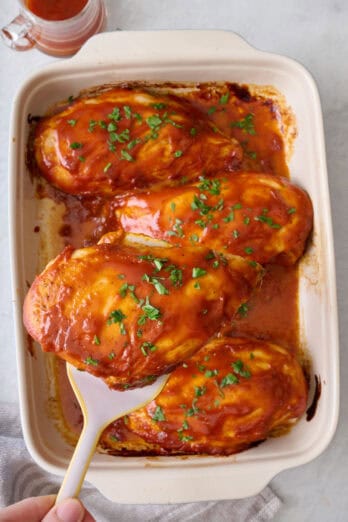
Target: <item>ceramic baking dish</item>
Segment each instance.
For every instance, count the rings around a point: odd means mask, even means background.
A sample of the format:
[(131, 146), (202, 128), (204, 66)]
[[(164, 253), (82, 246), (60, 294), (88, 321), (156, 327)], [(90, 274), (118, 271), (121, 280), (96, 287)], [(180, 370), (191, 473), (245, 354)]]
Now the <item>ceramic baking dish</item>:
[(275, 86), (284, 96), (296, 115), (298, 135), (290, 165), (292, 180), (303, 186), (310, 194), (314, 205), (315, 225), (312, 244), (300, 268), (301, 277), (299, 298), (301, 346), (309, 350), (312, 360), (312, 374), (320, 376), (322, 391), (315, 416), (309, 423), (304, 417), (286, 436), (269, 440), (257, 447), (230, 457), (122, 457), (96, 454), (86, 478), (105, 495), (116, 502), (133, 503), (160, 503), (239, 498), (256, 494), (280, 471), (306, 463), (320, 454), (333, 438), (338, 416), (338, 338), (334, 256), (321, 109), (317, 90), (312, 78), (302, 66), (287, 58), (259, 51), (251, 47), (236, 34), (211, 31), (182, 31), (178, 32), (117, 32), (94, 36), (75, 57), (49, 66), (32, 75), (21, 87), (14, 101), (10, 140), (10, 227), (19, 387), (23, 430), (27, 446), (34, 460), (47, 471), (63, 475), (73, 448), (66, 443), (56, 428), (55, 422), (46, 414), (49, 383), (44, 362), (45, 356), (37, 349), (35, 357), (30, 356), (27, 347), (27, 335), (22, 324), (22, 305), (28, 282), (33, 280), (38, 264), (39, 238), (33, 232), (38, 212), (34, 189), (25, 166), (25, 155), (29, 126), (27, 120), (28, 114), (41, 114), (56, 102), (87, 87), (126, 80), (171, 81), (224, 81)]

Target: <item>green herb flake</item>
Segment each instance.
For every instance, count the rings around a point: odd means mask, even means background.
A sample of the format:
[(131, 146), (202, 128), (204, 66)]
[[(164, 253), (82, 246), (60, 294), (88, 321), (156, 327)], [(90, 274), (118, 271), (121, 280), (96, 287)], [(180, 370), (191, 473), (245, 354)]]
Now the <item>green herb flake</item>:
[(133, 162), (135, 161), (133, 157), (124, 149), (122, 149), (121, 152), (121, 159), (127, 160), (129, 162)]
[(192, 270), (192, 278), (198, 278), (203, 276), (207, 274), (207, 272), (206, 270), (199, 267), (194, 267)]
[(99, 361), (89, 356), (90, 357), (87, 357), (84, 361), (85, 364), (93, 366), (98, 366), (99, 362)]
[(157, 348), (153, 343), (146, 341), (145, 343), (144, 341), (140, 347), (140, 349), (145, 357), (149, 355), (149, 352), (153, 352), (157, 350)]
[(143, 304), (141, 308), (143, 312), (143, 314), (139, 317), (138, 322), (139, 325), (144, 325), (147, 319), (152, 320), (157, 320), (160, 318), (161, 314), (160, 310), (153, 306), (149, 301), (149, 299), (147, 295), (146, 298), (145, 304)]
[(194, 127), (193, 126), (190, 130), (190, 135), (192, 136), (196, 136), (197, 134), (197, 129)]
[(247, 217), (244, 217), (243, 222), (245, 225), (249, 225), (250, 223), (250, 219), (247, 215)]
[(194, 389), (195, 393), (195, 397), (197, 397), (197, 398), (202, 396), (206, 393), (207, 389), (206, 386), (195, 386)]
[(70, 148), (74, 150), (77, 149), (79, 149), (83, 147), (83, 144), (78, 142), (74, 142), (70, 144)]
[(200, 291), (201, 287), (200, 284), (198, 281), (194, 283), (194, 287), (195, 289), (199, 289)]
[(266, 224), (269, 226), (274, 229), (280, 229), (281, 227), (281, 225), (277, 223), (274, 222), (272, 218), (263, 214), (262, 215), (256, 216), (254, 218), (255, 221), (258, 221)]
[(72, 127), (74, 127), (76, 125), (77, 121), (76, 119), (69, 119), (71, 120), (67, 120), (67, 123)]
[(114, 352), (110, 352), (108, 356), (108, 357), (110, 360), (114, 359), (115, 355), (115, 353)]
[[(100, 127), (101, 128), (106, 130), (107, 128), (107, 124), (104, 120), (100, 120), (99, 119), (98, 124)], [(93, 121), (93, 127), (94, 126), (96, 122), (94, 122), (94, 120), (91, 120), (90, 123), (90, 127)]]
[(215, 369), (213, 370), (207, 370), (204, 375), (206, 376), (204, 377), (210, 378), (218, 375), (219, 371), (220, 370)]
[(242, 377), (246, 378), (250, 378), (252, 376), (251, 375), (250, 371), (246, 368), (245, 369), (244, 364), (242, 360), (238, 360), (234, 362), (231, 365), (235, 374), (239, 375)]
[(98, 345), (102, 344), (101, 343), (100, 339), (96, 334), (93, 339), (93, 344)]
[(289, 215), (296, 213), (296, 211), (297, 211), (295, 207), (291, 207), (293, 208), (289, 208), (287, 212)]
[(254, 251), (255, 250), (251, 247), (245, 247), (244, 250), (245, 253), (249, 255), (253, 253)]
[(106, 164), (103, 170), (105, 174), (110, 168), (111, 168), (112, 164), (111, 162), (110, 162)]
[(147, 123), (149, 127), (153, 130), (155, 130), (159, 128), (163, 122), (159, 115), (150, 115), (146, 120)]
[(244, 304), (240, 305), (237, 311), (238, 314), (242, 317), (246, 317), (248, 315), (249, 307), (247, 303), (242, 303)]
[(199, 240), (199, 236), (196, 234), (192, 234), (190, 237), (190, 241), (193, 242), (198, 242)]
[(142, 141), (141, 138), (138, 138), (134, 139), (127, 144), (127, 149), (130, 150), (131, 150)]
[(110, 132), (115, 132), (117, 129), (117, 124), (113, 122), (110, 122), (107, 126), (107, 131)]
[(168, 106), (165, 103), (161, 102), (157, 103), (153, 103), (149, 105), (157, 110), (161, 110), (166, 108)]
[(229, 125), (232, 127), (241, 129), (243, 132), (252, 135), (256, 135), (253, 118), (254, 118), (254, 114), (253, 113), (249, 113), (242, 119), (238, 121), (234, 122), (233, 122)]
[(216, 106), (211, 106), (208, 110), (208, 115), (210, 115), (216, 112), (217, 109)]
[(229, 94), (230, 96), (229, 92), (227, 92), (223, 95), (222, 95), (219, 101), (219, 103), (223, 105), (223, 104), (227, 104), (229, 99)]
[(119, 121), (121, 119), (120, 110), (118, 107), (115, 107), (109, 115), (108, 113), (108, 118), (115, 121)]
[(84, 162), (86, 161), (86, 158), (83, 156), (78, 156), (79, 161)]
[(181, 157), (183, 155), (183, 151), (182, 150), (178, 150), (174, 152), (174, 156), (177, 158)]
[(129, 106), (125, 105), (124, 107), (123, 105), (123, 111), (124, 109), (125, 116), (127, 119), (131, 119), (132, 113), (131, 108)]
[(232, 234), (233, 234), (234, 239), (237, 239), (238, 238), (240, 234), (238, 230), (236, 229), (234, 229)]
[(157, 406), (152, 417), (152, 420), (157, 422), (166, 421), (166, 418), (164, 413), (161, 407), (159, 406)]
[(114, 310), (111, 312), (107, 321), (107, 324), (110, 325), (114, 323), (121, 323), (126, 317), (123, 312), (119, 309), (115, 310)]
[(234, 385), (239, 383), (239, 380), (237, 376), (231, 373), (229, 373), (222, 379), (220, 383), (220, 387), (223, 388), (229, 385)]

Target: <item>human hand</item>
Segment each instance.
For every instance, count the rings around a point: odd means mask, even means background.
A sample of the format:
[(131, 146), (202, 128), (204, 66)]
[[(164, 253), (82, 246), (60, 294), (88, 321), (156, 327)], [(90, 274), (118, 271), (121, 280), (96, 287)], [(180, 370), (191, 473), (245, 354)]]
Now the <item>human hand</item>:
[(68, 499), (56, 505), (54, 503), (56, 499), (55, 495), (36, 497), (29, 498), (1, 510), (0, 511), (0, 522), (88, 522), (95, 522), (95, 520), (91, 515), (77, 499)]

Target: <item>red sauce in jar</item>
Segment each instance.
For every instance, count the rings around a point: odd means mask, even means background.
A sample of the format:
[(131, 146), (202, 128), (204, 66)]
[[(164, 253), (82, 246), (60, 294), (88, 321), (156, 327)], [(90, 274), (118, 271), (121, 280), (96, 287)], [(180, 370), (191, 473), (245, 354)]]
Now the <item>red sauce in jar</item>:
[(89, 0), (25, 0), (25, 6), (35, 15), (47, 21), (56, 21), (65, 20), (73, 17), (80, 13)]

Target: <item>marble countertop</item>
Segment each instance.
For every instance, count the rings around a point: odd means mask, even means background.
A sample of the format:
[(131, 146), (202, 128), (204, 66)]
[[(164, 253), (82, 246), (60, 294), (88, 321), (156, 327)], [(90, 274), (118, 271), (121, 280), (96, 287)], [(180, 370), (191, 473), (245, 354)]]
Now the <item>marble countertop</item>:
[[(310, 0), (283, 2), (276, 0), (250, 0), (244, 3), (221, 0), (214, 2), (208, 0), (116, 0), (107, 2), (109, 14), (107, 30), (198, 29), (222, 29), (237, 32), (251, 44), (260, 49), (289, 56), (300, 62), (312, 73), (319, 87), (323, 109), (331, 200), (334, 226), (340, 326), (341, 372), (341, 399), (340, 420), (336, 434), (329, 448), (319, 457), (307, 465), (283, 472), (270, 483), (285, 504), (276, 518), (276, 522), (348, 521), (348, 401), (344, 400), (348, 393), (348, 333), (348, 277), (346, 272), (348, 247), (347, 227), (348, 219), (348, 147), (346, 141), (348, 134), (348, 4), (346, 0)], [(0, 44), (0, 144), (0, 247), (2, 254), (0, 258), (0, 347), (0, 379), (3, 391), (1, 400), (18, 402), (11, 298), (7, 207), (8, 186), (7, 173), (7, 155), (9, 123), (12, 99), (17, 88), (30, 73), (55, 59), (34, 50), (17, 54)], [(1, 0), (0, 25), (2, 26), (16, 15), (16, 4), (11, 0)]]

